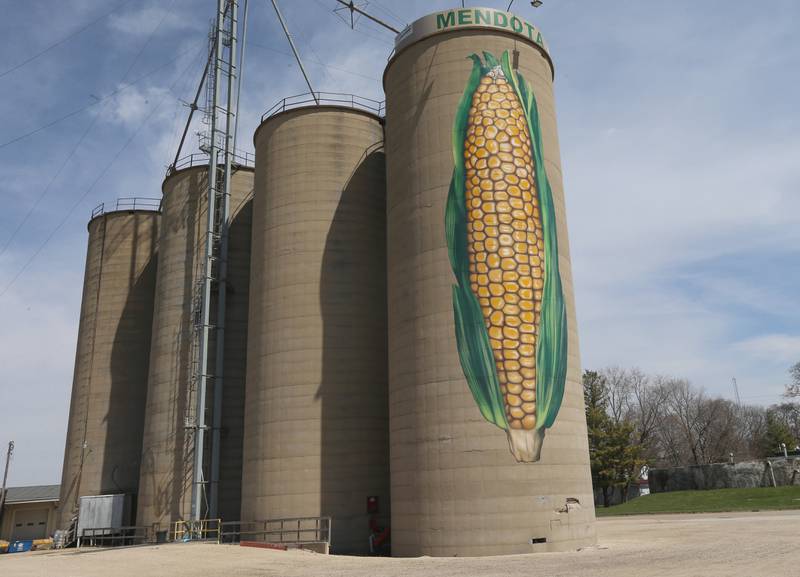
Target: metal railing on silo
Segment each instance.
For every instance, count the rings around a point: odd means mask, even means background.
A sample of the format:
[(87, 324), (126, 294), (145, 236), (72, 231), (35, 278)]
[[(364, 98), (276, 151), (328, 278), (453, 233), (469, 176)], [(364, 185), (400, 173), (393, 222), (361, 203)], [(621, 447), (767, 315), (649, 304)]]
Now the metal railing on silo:
[(318, 92), (314, 91), (291, 96), (281, 99), (261, 116), (261, 122), (274, 115), (291, 109), (304, 107), (321, 105), (338, 106), (364, 110), (380, 117), (384, 117), (385, 109), (385, 102), (346, 93)]
[[(179, 159), (174, 164), (167, 167), (166, 175), (168, 176), (179, 170), (197, 166), (207, 166), (209, 163), (209, 156), (203, 152), (190, 154)], [(255, 154), (245, 151), (237, 151), (233, 156), (233, 160), (234, 168), (243, 166), (252, 168), (255, 163)]]
[(161, 200), (157, 198), (139, 197), (124, 197), (118, 199), (114, 202), (105, 203), (101, 203), (92, 210), (91, 217), (92, 219), (96, 217), (110, 212), (143, 210), (152, 211), (160, 211)]

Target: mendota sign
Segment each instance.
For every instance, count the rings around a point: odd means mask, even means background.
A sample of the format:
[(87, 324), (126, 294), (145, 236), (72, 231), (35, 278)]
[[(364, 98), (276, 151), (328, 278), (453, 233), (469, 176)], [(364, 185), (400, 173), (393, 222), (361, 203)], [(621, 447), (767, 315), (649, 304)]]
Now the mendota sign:
[(540, 31), (537, 27), (511, 13), (489, 8), (465, 8), (451, 10), (430, 14), (415, 21), (404, 29), (396, 38), (395, 47), (396, 52), (410, 44), (440, 31), (462, 29), (498, 29), (521, 37), (537, 45), (549, 55), (549, 51)]

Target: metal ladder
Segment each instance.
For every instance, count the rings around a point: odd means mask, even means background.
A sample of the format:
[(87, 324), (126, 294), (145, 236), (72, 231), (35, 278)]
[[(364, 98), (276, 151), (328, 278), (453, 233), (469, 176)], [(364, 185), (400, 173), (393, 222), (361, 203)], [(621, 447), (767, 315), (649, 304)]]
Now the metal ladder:
[[(236, 62), (236, 50), (238, 29), (238, 0), (219, 0), (216, 22), (210, 38), (211, 73), (207, 78), (204, 122), (208, 127), (207, 135), (201, 135), (201, 147), (209, 156), (206, 226), (205, 230), (204, 254), (197, 264), (203, 273), (198, 274), (192, 301), (192, 362), (187, 410), (194, 413), (187, 416), (186, 425), (194, 431), (191, 518), (197, 522), (208, 515), (216, 517), (220, 453), (221, 406), (222, 401), (227, 264), (227, 250), (230, 207), (230, 191), (234, 146), (237, 67)], [(211, 430), (210, 476), (206, 477), (206, 433)], [(207, 425), (208, 411), (207, 407), (209, 384), (213, 386), (211, 418), (211, 427)], [(216, 315), (211, 313), (213, 296), (216, 296)], [(210, 338), (213, 333), (215, 340), (215, 352), (210, 349)], [(213, 361), (214, 374), (208, 373)], [(210, 486), (210, 503), (206, 498)]]

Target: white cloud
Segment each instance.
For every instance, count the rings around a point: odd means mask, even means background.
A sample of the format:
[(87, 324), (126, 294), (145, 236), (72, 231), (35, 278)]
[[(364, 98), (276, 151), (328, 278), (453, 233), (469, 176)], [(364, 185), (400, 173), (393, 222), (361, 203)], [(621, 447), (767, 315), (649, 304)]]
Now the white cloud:
[[(765, 261), (752, 259), (751, 272), (731, 280), (710, 269), (716, 259), (751, 259), (754, 252), (772, 256), (800, 243), (800, 139), (795, 104), (800, 97), (797, 79), (787, 72), (798, 55), (792, 27), (797, 7), (786, 1), (756, 13), (746, 1), (728, 2), (724, 12), (686, 1), (666, 4), (611, 1), (591, 8), (575, 2), (547, 3), (538, 11), (518, 2), (515, 9), (542, 27), (556, 61), (556, 90), (582, 358), (588, 368), (617, 364), (688, 377), (716, 394), (731, 395), (730, 378), (736, 376), (745, 401), (776, 402), (797, 351), (791, 326), (742, 326), (742, 310), (790, 319), (797, 314), (796, 299), (759, 277)], [(131, 195), (158, 196), (165, 166), (174, 156), (175, 137), (187, 112), (165, 89), (195, 56), (188, 54), (172, 67), (117, 95), (14, 245), (0, 260), (0, 281), (10, 279), (162, 97), (166, 98), (122, 156), (8, 294), (0, 299), (0, 363), (4, 368), (1, 395), (16, 402), (0, 405), (0, 447), (11, 437), (19, 446), (12, 483), (58, 483), (75, 348), (88, 212), (98, 202)], [(0, 104), (0, 123), (13, 137), (88, 102), (89, 94), (108, 94), (144, 40), (161, 22), (157, 36), (136, 64), (136, 71), (152, 70), (202, 38), (214, 7), (191, 0), (149, 1), (136, 3), (10, 77), (6, 97)], [(334, 1), (281, 3), (317, 88), (383, 98), (380, 81), (392, 35), (360, 22), (355, 32), (321, 7)], [(240, 120), (239, 146), (249, 149), (262, 113), (280, 98), (308, 91), (293, 58), (287, 45), (269, 4), (251, 5), (247, 68)], [(0, 225), (13, 230), (91, 120), (80, 115), (0, 153), (0, 195), (10, 198)], [(98, 0), (40, 1), (29, 10), (9, 14), (6, 65), (13, 64), (112, 7)], [(443, 0), (382, 2), (406, 20), (453, 5)], [(190, 101), (202, 66), (199, 57), (173, 91)], [(746, 50), (730, 50), (730, 29), (746, 40)], [(197, 114), (183, 153), (196, 151)]]
[(768, 334), (754, 337), (735, 343), (734, 348), (742, 353), (747, 355), (756, 360), (778, 361), (788, 366), (800, 361), (800, 335), (780, 334)]
[(151, 113), (154, 108), (166, 98), (170, 98), (169, 89), (153, 86), (142, 88), (131, 86), (122, 90), (107, 103), (101, 106), (98, 113), (103, 120), (128, 127), (135, 127), (142, 123)]
[(112, 31), (118, 32), (132, 36), (143, 36), (151, 34), (158, 27), (159, 33), (182, 29), (190, 27), (186, 20), (180, 18), (175, 14), (157, 5), (153, 5), (118, 15), (109, 16), (108, 24)]

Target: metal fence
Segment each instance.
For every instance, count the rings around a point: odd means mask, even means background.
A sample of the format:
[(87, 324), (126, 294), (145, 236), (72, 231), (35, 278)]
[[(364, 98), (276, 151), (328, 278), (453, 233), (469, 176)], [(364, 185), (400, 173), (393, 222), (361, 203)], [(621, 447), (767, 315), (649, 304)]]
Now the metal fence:
[(285, 518), (246, 522), (223, 522), (220, 541), (224, 543), (235, 543), (244, 540), (260, 540), (270, 544), (300, 545), (316, 543), (326, 543), (330, 546), (332, 523), (331, 517), (303, 517), (299, 518)]
[(77, 541), (77, 548), (84, 546), (97, 547), (128, 546), (149, 543), (152, 537), (151, 528), (144, 526), (126, 526), (121, 527), (87, 528), (83, 529)]
[(117, 199), (116, 202), (102, 203), (95, 207), (91, 214), (91, 219), (106, 213), (118, 211), (125, 211), (142, 210), (159, 211), (161, 200), (157, 198), (137, 197), (125, 197)]
[(274, 115), (291, 109), (313, 105), (332, 105), (364, 110), (382, 117), (385, 112), (385, 101), (380, 101), (345, 93), (317, 92), (310, 92), (287, 97), (281, 100), (263, 114), (261, 118), (261, 122)]
[[(221, 543), (236, 543), (249, 540), (292, 546), (325, 543), (329, 546), (331, 542), (332, 522), (331, 517), (301, 517), (299, 518), (284, 518), (245, 522), (223, 522), (219, 519), (208, 519), (197, 521), (178, 521), (173, 523), (171, 531), (164, 530), (164, 537), (175, 542), (201, 541)], [(151, 526), (139, 526), (84, 528), (77, 540), (77, 547), (105, 547), (137, 545), (158, 542), (158, 525)]]

